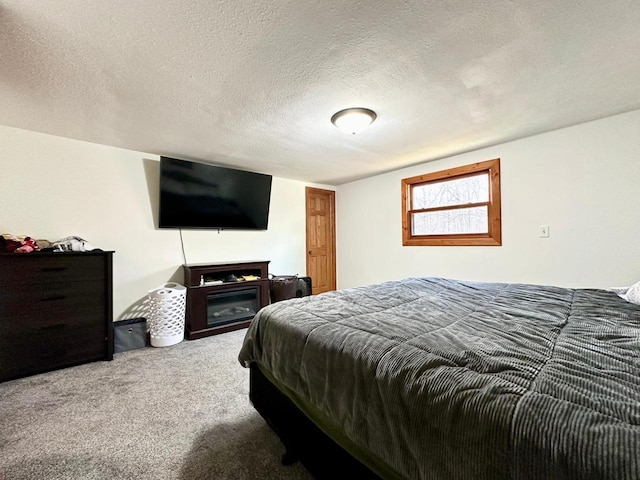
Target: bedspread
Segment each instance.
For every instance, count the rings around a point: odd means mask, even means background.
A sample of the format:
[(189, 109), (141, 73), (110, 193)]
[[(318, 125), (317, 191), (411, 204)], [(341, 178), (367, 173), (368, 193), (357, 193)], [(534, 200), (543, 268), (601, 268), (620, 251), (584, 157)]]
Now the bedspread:
[(259, 311), (249, 328), (238, 360), (245, 366), (255, 361), (296, 396), (315, 406), (332, 425), (397, 473), (396, 478), (419, 479), (549, 479), (640, 480), (640, 307), (628, 303), (609, 291), (515, 284), (466, 282), (437, 278), (410, 278), (276, 303)]

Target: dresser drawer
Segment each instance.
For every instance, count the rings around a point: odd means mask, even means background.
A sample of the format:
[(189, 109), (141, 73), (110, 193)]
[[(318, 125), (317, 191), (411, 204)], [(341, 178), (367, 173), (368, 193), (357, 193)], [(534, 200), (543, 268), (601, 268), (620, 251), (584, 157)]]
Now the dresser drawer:
[(37, 254), (21, 254), (3, 255), (0, 259), (0, 286), (41, 284), (45, 283), (90, 280), (103, 280), (105, 276), (105, 259), (102, 255), (80, 254), (70, 254), (60, 253), (41, 257)]
[(16, 332), (20, 332), (20, 334), (26, 338), (37, 338), (50, 335), (62, 336), (77, 329), (81, 329), (94, 330), (98, 332), (106, 332), (106, 327), (103, 321), (104, 317), (104, 313), (100, 311), (77, 313), (72, 315), (62, 316), (51, 315), (37, 321), (26, 317), (5, 319), (0, 320), (0, 345), (5, 345), (9, 338), (17, 340)]
[(106, 292), (103, 281), (68, 282), (67, 283), (53, 282), (38, 286), (37, 290), (31, 286), (17, 285), (5, 286), (0, 289), (0, 331), (8, 326), (15, 326), (27, 324), (34, 325), (47, 325), (56, 319), (64, 319), (71, 322), (78, 321), (84, 316), (91, 313), (96, 313), (104, 318), (104, 309)]
[(35, 373), (89, 361), (107, 358), (107, 348), (106, 333), (104, 328), (74, 326), (56, 329), (48, 329), (37, 331), (23, 331), (0, 334), (0, 343), (3, 347), (0, 353), (0, 381), (28, 374)]

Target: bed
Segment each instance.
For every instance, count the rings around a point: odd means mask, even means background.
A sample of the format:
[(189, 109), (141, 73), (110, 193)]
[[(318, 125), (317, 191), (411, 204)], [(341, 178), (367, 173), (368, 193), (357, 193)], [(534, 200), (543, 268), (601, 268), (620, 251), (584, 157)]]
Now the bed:
[(322, 467), (343, 465), (354, 472), (339, 477), (398, 479), (555, 479), (640, 480), (640, 307), (621, 299), (611, 291), (516, 284), (467, 282), (438, 278), (410, 278), (276, 303), (262, 309), (250, 324), (238, 359), (251, 370), (251, 401), (281, 438), (288, 452), (284, 460), (314, 461), (321, 469), (313, 475), (337, 478), (335, 471), (325, 476)]

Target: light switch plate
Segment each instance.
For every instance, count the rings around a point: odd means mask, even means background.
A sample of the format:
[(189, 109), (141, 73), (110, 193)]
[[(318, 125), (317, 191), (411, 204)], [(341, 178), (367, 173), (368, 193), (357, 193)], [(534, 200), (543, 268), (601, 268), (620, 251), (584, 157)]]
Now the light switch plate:
[(541, 225), (539, 228), (539, 237), (544, 238), (545, 238), (549, 237), (550, 233), (549, 232), (549, 225)]

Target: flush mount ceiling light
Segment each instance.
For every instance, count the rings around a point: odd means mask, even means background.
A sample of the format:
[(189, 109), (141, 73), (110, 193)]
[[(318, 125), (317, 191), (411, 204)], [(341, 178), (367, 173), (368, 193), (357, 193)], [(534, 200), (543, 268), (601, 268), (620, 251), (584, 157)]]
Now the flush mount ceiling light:
[(347, 108), (336, 113), (332, 116), (331, 121), (336, 127), (346, 133), (352, 134), (354, 135), (361, 132), (367, 128), (377, 117), (375, 112), (369, 109), (363, 108)]

